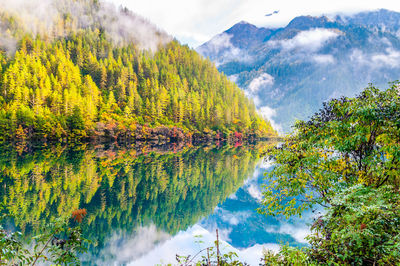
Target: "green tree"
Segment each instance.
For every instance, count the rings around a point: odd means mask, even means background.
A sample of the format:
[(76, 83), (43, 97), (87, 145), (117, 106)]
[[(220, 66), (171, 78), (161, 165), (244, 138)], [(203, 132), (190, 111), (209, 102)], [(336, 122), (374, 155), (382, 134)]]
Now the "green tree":
[(371, 86), (367, 88), (356, 98), (346, 98), (334, 99), (329, 102), (307, 122), (298, 122), (294, 127), (294, 132), (285, 138), (282, 144), (273, 149), (269, 150), (270, 159), (274, 161), (275, 168), (267, 176), (269, 183), (265, 188), (262, 212), (266, 214), (283, 214), (287, 216), (298, 214), (317, 203), (328, 206), (337, 192), (345, 188), (359, 183), (375, 187), (379, 187), (385, 184), (399, 185), (400, 169), (400, 98), (398, 85), (393, 84), (391, 88), (381, 91)]
[(307, 237), (311, 245), (308, 252), (310, 258), (318, 264), (331, 265), (335, 264), (344, 265), (400, 265), (400, 195), (398, 189), (390, 186), (383, 186), (376, 188), (360, 185), (356, 185), (336, 195), (331, 202), (332, 206), (323, 217), (319, 217), (312, 227), (312, 234)]
[(67, 122), (68, 126), (71, 131), (76, 130), (83, 130), (84, 128), (84, 122), (80, 108), (77, 106), (75, 106), (73, 110), (72, 114), (67, 117)]

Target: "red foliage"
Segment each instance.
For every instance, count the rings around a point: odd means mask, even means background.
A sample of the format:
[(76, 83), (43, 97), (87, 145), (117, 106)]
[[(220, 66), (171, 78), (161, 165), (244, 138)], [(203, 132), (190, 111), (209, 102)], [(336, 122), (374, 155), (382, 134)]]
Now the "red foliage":
[(72, 217), (76, 222), (81, 223), (84, 217), (85, 215), (86, 217), (87, 211), (86, 209), (77, 209), (72, 212)]
[(236, 139), (241, 140), (242, 140), (243, 136), (243, 134), (239, 132), (235, 131), (234, 135)]
[(235, 148), (239, 147), (243, 145), (242, 141), (237, 141), (235, 144)]

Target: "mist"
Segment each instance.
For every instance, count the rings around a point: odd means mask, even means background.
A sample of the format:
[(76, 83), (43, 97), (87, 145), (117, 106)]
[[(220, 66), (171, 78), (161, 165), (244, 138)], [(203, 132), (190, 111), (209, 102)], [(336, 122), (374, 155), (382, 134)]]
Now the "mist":
[(105, 1), (86, 0), (0, 0), (0, 45), (9, 52), (15, 51), (18, 37), (12, 36), (10, 33), (9, 25), (6, 25), (4, 18), (11, 16), (15, 18), (20, 29), (35, 36), (39, 34), (50, 38), (61, 37), (65, 37), (70, 33), (82, 29), (90, 29), (101, 28), (106, 32), (108, 37), (112, 39), (114, 43), (121, 45), (125, 45), (129, 43), (133, 43), (142, 49), (156, 51), (159, 45), (164, 45), (172, 40), (172, 37), (151, 23), (146, 19), (122, 7), (117, 7), (113, 4)]

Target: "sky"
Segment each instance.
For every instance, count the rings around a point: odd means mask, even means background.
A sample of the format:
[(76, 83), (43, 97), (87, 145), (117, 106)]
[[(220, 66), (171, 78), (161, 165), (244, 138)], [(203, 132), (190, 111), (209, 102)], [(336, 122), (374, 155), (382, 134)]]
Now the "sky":
[[(374, 10), (382, 8), (400, 12), (400, 0), (334, 0), (257, 0), (150, 0), (108, 0), (118, 5), (122, 5), (127, 7), (136, 13), (145, 17), (162, 29), (163, 29), (176, 38), (182, 43), (190, 46), (194, 48), (210, 39), (217, 34), (222, 32), (229, 28), (233, 25), (243, 20), (258, 26), (277, 27), (285, 26), (292, 18), (301, 15), (328, 15), (340, 13), (349, 14), (367, 10)], [(269, 16), (265, 16), (276, 11), (280, 12)]]

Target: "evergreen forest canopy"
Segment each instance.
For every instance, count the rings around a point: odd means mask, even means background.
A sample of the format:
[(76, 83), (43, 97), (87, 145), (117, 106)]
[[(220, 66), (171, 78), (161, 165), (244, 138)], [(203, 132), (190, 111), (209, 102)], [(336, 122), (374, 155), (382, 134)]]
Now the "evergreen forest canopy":
[[(235, 84), (229, 81), (226, 76), (220, 73), (210, 61), (204, 59), (194, 51), (176, 41), (166, 42), (162, 32), (153, 33), (160, 38), (157, 51), (143, 50), (140, 42), (134, 43), (130, 35), (116, 38), (113, 31), (98, 22), (97, 13), (88, 11), (84, 13), (86, 17), (92, 18), (90, 26), (83, 27), (78, 19), (68, 12), (58, 17), (56, 27), (52, 28), (52, 34), (34, 34), (24, 29), (24, 20), (3, 11), (0, 16), (2, 27), (2, 35), (18, 41), (15, 52), (11, 50), (3, 43), (3, 51), (0, 55), (0, 137), (3, 141), (13, 139), (22, 142), (29, 140), (39, 140), (58, 141), (74, 138), (82, 139), (106, 134), (116, 138), (121, 136), (135, 138), (138, 126), (143, 131), (141, 126), (154, 127), (160, 126), (177, 127), (188, 133), (220, 132), (227, 136), (234, 132), (261, 136), (274, 135), (271, 125), (259, 116), (254, 105)], [(89, 10), (100, 10), (102, 4), (97, 1), (72, 0), (60, 2), (79, 4)], [(136, 17), (125, 9), (115, 14), (130, 18)], [(112, 18), (107, 17), (106, 22), (113, 23)], [(123, 28), (119, 20), (119, 27)]]

